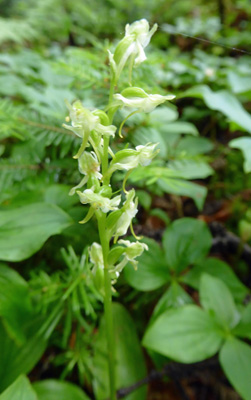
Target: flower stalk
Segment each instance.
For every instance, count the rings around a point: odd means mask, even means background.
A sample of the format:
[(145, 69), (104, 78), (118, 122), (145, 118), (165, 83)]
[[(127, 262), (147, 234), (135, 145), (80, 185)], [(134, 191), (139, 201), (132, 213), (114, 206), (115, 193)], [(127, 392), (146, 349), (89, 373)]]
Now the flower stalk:
[[(79, 183), (71, 189), (70, 195), (78, 194), (81, 204), (88, 204), (90, 208), (86, 216), (80, 223), (85, 223), (95, 216), (97, 220), (100, 243), (93, 243), (89, 250), (90, 261), (93, 266), (92, 270), (95, 287), (103, 297), (106, 333), (109, 377), (109, 400), (116, 400), (116, 345), (114, 336), (112, 306), (112, 294), (115, 290), (113, 286), (116, 282), (124, 267), (130, 262), (136, 270), (138, 264), (135, 259), (148, 249), (146, 244), (128, 240), (118, 239), (124, 236), (130, 227), (134, 237), (138, 240), (133, 231), (132, 220), (136, 216), (138, 203), (134, 189), (127, 191), (125, 187), (127, 179), (132, 171), (139, 166), (149, 165), (158, 152), (156, 148), (157, 144), (149, 143), (138, 146), (134, 149), (127, 149), (121, 150), (114, 154), (110, 146), (110, 138), (114, 138), (117, 127), (113, 125), (113, 118), (116, 112), (123, 108), (132, 110), (120, 125), (119, 134), (121, 134), (122, 127), (133, 114), (140, 112), (148, 113), (167, 100), (171, 100), (175, 96), (169, 95), (165, 96), (148, 94), (141, 88), (133, 87), (126, 88), (120, 93), (114, 93), (118, 83), (120, 75), (127, 65), (129, 69), (129, 84), (131, 84), (132, 69), (137, 66), (146, 59), (144, 50), (157, 28), (156, 23), (150, 31), (148, 22), (144, 19), (126, 26), (125, 36), (118, 44), (113, 55), (109, 52), (111, 79), (108, 105), (104, 108), (107, 112), (100, 110), (87, 110), (78, 99), (72, 105), (67, 103), (70, 116), (66, 118), (67, 123), (71, 121), (71, 125), (62, 125), (67, 129), (73, 132), (83, 140), (79, 150), (74, 158), (78, 160), (79, 173), (84, 175)], [(110, 183), (112, 175), (118, 170), (125, 170), (126, 174), (120, 190), (121, 194), (114, 193)], [(112, 161), (108, 158), (112, 154)]]

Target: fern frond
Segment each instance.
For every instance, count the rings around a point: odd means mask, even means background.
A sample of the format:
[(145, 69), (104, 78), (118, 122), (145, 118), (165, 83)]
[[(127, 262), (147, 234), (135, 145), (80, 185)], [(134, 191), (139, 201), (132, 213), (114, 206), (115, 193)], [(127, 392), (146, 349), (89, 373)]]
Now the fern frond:
[(19, 44), (23, 44), (24, 42), (33, 40), (37, 37), (37, 33), (36, 31), (31, 25), (28, 21), (19, 19), (1, 18), (0, 16), (0, 44), (7, 42), (13, 42)]

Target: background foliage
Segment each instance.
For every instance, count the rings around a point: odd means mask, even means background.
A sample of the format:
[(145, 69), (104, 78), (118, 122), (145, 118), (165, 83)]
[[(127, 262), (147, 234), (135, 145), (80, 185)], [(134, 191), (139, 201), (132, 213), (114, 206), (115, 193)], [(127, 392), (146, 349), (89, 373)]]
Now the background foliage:
[[(79, 182), (79, 175), (72, 157), (79, 145), (78, 139), (61, 127), (67, 112), (64, 101), (80, 98), (87, 107), (102, 107), (106, 102), (109, 74), (107, 49), (113, 49), (123, 35), (125, 24), (146, 17), (151, 24), (158, 22), (159, 28), (148, 49), (148, 60), (134, 73), (133, 84), (153, 93), (174, 93), (176, 97), (174, 104), (163, 107), (146, 116), (134, 115), (124, 127), (124, 138), (112, 142), (115, 150), (155, 141), (159, 143), (159, 156), (150, 166), (138, 169), (130, 177), (128, 184), (136, 188), (140, 206), (136, 227), (137, 234), (143, 234), (150, 251), (141, 256), (137, 273), (129, 265), (117, 285), (114, 307), (118, 388), (128, 386), (145, 377), (148, 370), (172, 363), (194, 363), (216, 355), (216, 365), (205, 380), (191, 365), (193, 379), (184, 379), (177, 374), (160, 385), (159, 395), (185, 399), (223, 399), (250, 398), (251, 355), (250, 344), (251, 317), (250, 294), (251, 185), (251, 73), (250, 38), (251, 4), (243, 0), (196, 1), (150, 0), (118, 1), (18, 0), (0, 0), (0, 175), (0, 354), (0, 400), (20, 400), (23, 394), (27, 400), (108, 398), (107, 372), (102, 299), (95, 285), (88, 260), (87, 246), (97, 239), (95, 223), (78, 224), (88, 209), (78, 204), (77, 196), (68, 197), (69, 189)], [(153, 399), (159, 389), (150, 384), (150, 389), (144, 386), (125, 397), (134, 400)], [(223, 228), (234, 233), (238, 246), (229, 248), (225, 234), (225, 244), (216, 247)], [(120, 177), (118, 172), (114, 179), (115, 186)]]

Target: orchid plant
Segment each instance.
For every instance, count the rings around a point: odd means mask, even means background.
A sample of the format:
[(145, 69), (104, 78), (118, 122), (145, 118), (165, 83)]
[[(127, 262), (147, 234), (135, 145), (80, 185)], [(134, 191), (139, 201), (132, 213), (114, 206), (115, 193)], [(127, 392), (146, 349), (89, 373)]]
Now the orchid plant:
[[(90, 207), (86, 217), (79, 223), (85, 223), (95, 216), (98, 223), (100, 243), (93, 243), (89, 250), (90, 261), (93, 265), (93, 273), (95, 283), (104, 300), (104, 306), (107, 336), (110, 391), (110, 400), (116, 399), (116, 391), (112, 308), (112, 298), (113, 286), (125, 266), (130, 263), (137, 269), (137, 258), (148, 249), (146, 244), (140, 242), (133, 231), (132, 222), (137, 213), (138, 200), (135, 196), (135, 190), (126, 191), (126, 181), (131, 171), (140, 166), (149, 165), (158, 152), (157, 144), (151, 143), (140, 145), (133, 149), (126, 148), (114, 154), (110, 145), (110, 139), (114, 138), (117, 131), (121, 137), (122, 127), (131, 115), (140, 112), (149, 113), (165, 101), (174, 99), (173, 95), (148, 94), (141, 88), (131, 86), (132, 70), (146, 59), (144, 49), (149, 43), (152, 36), (157, 29), (156, 23), (150, 31), (148, 21), (143, 19), (126, 26), (124, 38), (116, 46), (114, 54), (109, 53), (111, 76), (109, 102), (104, 110), (90, 110), (84, 107), (79, 99), (72, 104), (67, 103), (69, 115), (66, 119), (71, 125), (63, 124), (65, 128), (71, 130), (82, 139), (82, 144), (74, 158), (78, 160), (78, 168), (83, 177), (79, 184), (71, 189), (70, 196), (76, 192), (82, 205), (87, 203)], [(110, 182), (113, 173), (118, 170), (126, 171), (120, 194), (114, 193)], [(120, 75), (127, 65), (129, 69), (129, 87), (116, 94)], [(113, 123), (115, 113), (122, 108), (131, 110), (118, 129)], [(120, 238), (126, 234), (129, 227), (136, 241), (132, 242)]]

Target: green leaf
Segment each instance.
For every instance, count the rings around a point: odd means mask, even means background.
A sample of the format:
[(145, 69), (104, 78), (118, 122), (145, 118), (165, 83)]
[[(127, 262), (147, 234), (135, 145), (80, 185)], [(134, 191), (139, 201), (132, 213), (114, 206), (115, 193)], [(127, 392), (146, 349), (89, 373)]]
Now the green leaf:
[(163, 236), (163, 246), (165, 253), (167, 262), (171, 269), (180, 272), (191, 264), (198, 262), (206, 256), (211, 246), (211, 235), (206, 224), (202, 221), (191, 218), (182, 218), (172, 223), (166, 230)]
[[(117, 389), (131, 385), (143, 378), (146, 374), (146, 370), (144, 358), (133, 321), (124, 307), (117, 303), (113, 303), (113, 315), (115, 339), (114, 350), (116, 349), (116, 363)], [(95, 347), (94, 363), (95, 367), (94, 374), (94, 384), (95, 400), (106, 400), (109, 396), (109, 386), (107, 355), (107, 350), (105, 326), (105, 320), (102, 318)], [(124, 398), (128, 400), (142, 400), (146, 399), (146, 387), (141, 387)]]
[(184, 179), (202, 179), (206, 178), (214, 173), (213, 169), (206, 163), (202, 161), (193, 160), (187, 159), (181, 159), (183, 160), (178, 160), (170, 161), (167, 165), (167, 167), (173, 170), (178, 171), (179, 171)]
[(239, 149), (242, 151), (244, 158), (244, 171), (247, 173), (251, 172), (251, 138), (247, 137), (242, 137), (233, 140), (229, 142), (230, 147)]
[(199, 289), (199, 284), (201, 276), (204, 272), (212, 276), (220, 279), (224, 282), (231, 292), (235, 300), (240, 302), (243, 301), (246, 296), (249, 292), (248, 288), (244, 285), (242, 283), (235, 274), (229, 265), (222, 261), (216, 258), (211, 257), (204, 260), (197, 265), (193, 266), (190, 271), (181, 277), (181, 281), (191, 286), (196, 289)]
[(157, 319), (160, 315), (166, 311), (171, 308), (178, 308), (190, 303), (194, 303), (192, 299), (177, 282), (174, 281), (167, 290), (162, 296), (158, 302), (154, 309), (154, 311), (151, 317), (151, 323)]
[(26, 341), (21, 346), (16, 344), (6, 332), (3, 325), (0, 320), (0, 352), (1, 356), (0, 361), (0, 392), (10, 385), (20, 374), (25, 373), (23, 374), (29, 373), (41, 357), (46, 347), (48, 338), (57, 324), (62, 315), (61, 305), (59, 303), (51, 313), (51, 314), (43, 317), (39, 316), (39, 317), (33, 314), (29, 321), (25, 323), (23, 321), (23, 329), (26, 339)]
[(143, 345), (148, 348), (182, 363), (191, 363), (200, 361), (212, 356), (218, 351), (222, 343), (222, 334), (213, 319), (205, 312), (195, 305), (186, 305), (184, 307), (168, 311), (162, 314), (147, 330), (143, 340)]
[(247, 111), (243, 108), (241, 104), (236, 97), (229, 92), (222, 90), (217, 92), (213, 92), (209, 87), (204, 85), (194, 87), (183, 93), (182, 97), (195, 97), (202, 98), (205, 102), (208, 107), (213, 110), (221, 111), (229, 120), (234, 122), (248, 132), (251, 133), (251, 117)]
[(23, 329), (22, 329), (25, 323), (31, 316), (32, 309), (31, 304), (28, 285), (15, 270), (13, 270), (3, 264), (0, 264), (0, 284), (1, 288), (0, 295), (0, 316), (8, 334), (19, 345), (26, 341), (25, 335)]
[(124, 275), (127, 282), (134, 288), (138, 290), (147, 291), (154, 290), (162, 286), (166, 283), (170, 281), (170, 275), (167, 264), (165, 260), (164, 253), (160, 246), (154, 240), (146, 238), (142, 241), (148, 245), (149, 249), (148, 251), (144, 251), (142, 255), (137, 258), (138, 263), (138, 267), (136, 271), (134, 269), (129, 263), (124, 270)]
[(232, 328), (239, 322), (240, 316), (236, 307), (231, 293), (225, 284), (219, 279), (211, 276), (207, 274), (203, 274), (200, 281), (200, 287), (199, 291), (200, 297), (200, 302), (204, 309), (208, 311), (210, 315), (214, 317), (223, 328)]
[(227, 377), (233, 386), (241, 396), (245, 400), (250, 400), (251, 398), (251, 347), (247, 344), (237, 339), (231, 337), (226, 341), (221, 350), (219, 356), (220, 363)]
[(58, 234), (72, 223), (71, 218), (57, 206), (52, 204), (38, 203), (33, 204), (15, 209), (4, 211), (0, 211), (0, 259), (10, 261), (21, 261), (29, 257), (41, 248), (46, 240), (53, 235)]
[(15, 382), (10, 385), (0, 396), (0, 400), (38, 400), (38, 399), (28, 379), (24, 375), (20, 375), (15, 381)]
[(71, 383), (63, 381), (59, 381), (52, 379), (49, 379), (37, 382), (32, 385), (37, 395), (38, 400), (88, 400), (89, 398), (79, 387)]
[(207, 189), (203, 186), (190, 182), (185, 181), (185, 180), (169, 178), (160, 178), (162, 179), (158, 179), (158, 185), (164, 192), (183, 196), (191, 197), (194, 201), (199, 210), (201, 210), (203, 206), (207, 193)]
[(183, 156), (197, 156), (197, 155), (206, 153), (211, 151), (214, 147), (212, 143), (209, 139), (202, 137), (185, 137), (180, 140), (175, 149), (175, 153), (178, 154), (182, 153)]
[(234, 328), (233, 333), (235, 335), (245, 338), (251, 339), (251, 303), (249, 303), (244, 309), (241, 314), (241, 319), (238, 325)]
[(230, 85), (233, 92), (238, 94), (239, 93), (245, 93), (249, 91), (251, 91), (251, 81), (250, 76), (242, 76), (230, 70), (227, 74), (228, 81)]

